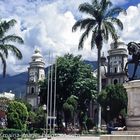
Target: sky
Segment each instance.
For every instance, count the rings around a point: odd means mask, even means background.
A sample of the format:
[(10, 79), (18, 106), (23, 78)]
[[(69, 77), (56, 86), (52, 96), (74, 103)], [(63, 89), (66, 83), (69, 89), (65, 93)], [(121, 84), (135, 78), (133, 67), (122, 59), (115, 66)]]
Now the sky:
[[(26, 71), (29, 66), (29, 62), (31, 61), (31, 57), (35, 49), (39, 48), (43, 56), (47, 66), (49, 63), (49, 53), (54, 61), (55, 57), (62, 56), (67, 53), (72, 53), (75, 55), (82, 55), (83, 59), (92, 61), (97, 59), (97, 49), (90, 50), (90, 38), (86, 40), (83, 50), (78, 51), (78, 44), (80, 36), (82, 32), (78, 31), (73, 33), (71, 28), (78, 19), (86, 17), (86, 15), (81, 14), (78, 10), (78, 5), (84, 2), (89, 2), (92, 0), (0, 0), (0, 19), (5, 20), (16, 19), (17, 23), (14, 28), (9, 31), (9, 34), (15, 34), (23, 38), (24, 42), (24, 45), (20, 45), (16, 44), (16, 45), (21, 51), (23, 55), (23, 60), (17, 60), (11, 53), (9, 56), (7, 62), (8, 63), (7, 68), (7, 74), (14, 75)], [(122, 7), (126, 9), (127, 15), (120, 14), (118, 17), (124, 24), (124, 30), (119, 33), (120, 39), (126, 43), (133, 41), (140, 42), (140, 0), (111, 0), (114, 5)], [(110, 41), (104, 45), (102, 50), (107, 56), (107, 51), (109, 48)], [(2, 66), (0, 72), (1, 73)]]

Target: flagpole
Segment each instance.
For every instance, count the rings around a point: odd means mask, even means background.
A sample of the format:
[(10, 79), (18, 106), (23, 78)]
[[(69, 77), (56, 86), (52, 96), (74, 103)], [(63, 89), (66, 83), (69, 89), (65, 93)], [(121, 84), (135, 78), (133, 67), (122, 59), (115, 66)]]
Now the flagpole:
[[(51, 72), (51, 76), (49, 77), (51, 77), (50, 81), (51, 79), (51, 83), (50, 87), (51, 85), (50, 92), (50, 116), (49, 114), (50, 122), (50, 134), (52, 130), (51, 131), (52, 118), (52, 91), (53, 87), (52, 89), (53, 85), (52, 81), (53, 77), (53, 64), (51, 62), (51, 67), (50, 68)], [(51, 61), (53, 59), (53, 55), (52, 54)]]
[(55, 134), (55, 125), (56, 115), (55, 117), (56, 113), (55, 115), (56, 111), (56, 87), (57, 73), (57, 59), (56, 57), (55, 64), (55, 77), (54, 90), (54, 104), (53, 117), (54, 117), (53, 124), (53, 128)]
[[(47, 109), (46, 122), (46, 136), (48, 133), (47, 134), (48, 130), (48, 123), (49, 109), (49, 101), (50, 95), (49, 97), (50, 93), (50, 64), (48, 67), (48, 75), (47, 73), (48, 77), (48, 82), (47, 93), (47, 97), (46, 95), (47, 99)], [(50, 63), (50, 51), (49, 54), (49, 58), (48, 62)]]

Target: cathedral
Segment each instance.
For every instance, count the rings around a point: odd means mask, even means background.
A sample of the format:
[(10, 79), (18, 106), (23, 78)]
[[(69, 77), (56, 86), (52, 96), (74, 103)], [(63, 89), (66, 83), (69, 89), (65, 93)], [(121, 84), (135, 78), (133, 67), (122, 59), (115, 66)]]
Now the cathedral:
[[(104, 53), (102, 54), (101, 61), (101, 66), (100, 68), (101, 72), (102, 84), (102, 88), (103, 88), (107, 85), (111, 84), (115, 84), (119, 83), (121, 84), (128, 80), (127, 75), (126, 77), (125, 66), (128, 60), (128, 57), (127, 50), (124, 45), (116, 47), (115, 47), (113, 43), (110, 45), (110, 49), (108, 50), (108, 54), (107, 59), (104, 55)], [(97, 68), (94, 72), (94, 75), (97, 75)]]
[(30, 64), (29, 62), (28, 74), (28, 78), (26, 86), (27, 90), (26, 88), (26, 99), (28, 103), (32, 105), (33, 108), (37, 108), (39, 104), (40, 100), (39, 95), (38, 97), (40, 90), (40, 88), (38, 82), (45, 79), (45, 63), (43, 59), (43, 57), (40, 52), (39, 49), (36, 49), (34, 52), (34, 53), (31, 58), (32, 58)]

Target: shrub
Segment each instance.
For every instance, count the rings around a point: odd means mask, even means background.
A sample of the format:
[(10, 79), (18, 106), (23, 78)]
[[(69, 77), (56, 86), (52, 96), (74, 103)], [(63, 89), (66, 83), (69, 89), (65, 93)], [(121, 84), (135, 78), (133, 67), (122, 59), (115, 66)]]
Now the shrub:
[(26, 106), (22, 103), (15, 101), (11, 101), (8, 105), (8, 111), (7, 116), (8, 128), (19, 129), (26, 131), (26, 125), (28, 116), (28, 112)]

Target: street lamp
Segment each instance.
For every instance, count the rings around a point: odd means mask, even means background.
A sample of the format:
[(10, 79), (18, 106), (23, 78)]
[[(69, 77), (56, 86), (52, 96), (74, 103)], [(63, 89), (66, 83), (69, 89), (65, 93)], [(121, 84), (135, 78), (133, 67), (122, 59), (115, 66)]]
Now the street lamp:
[[(46, 126), (44, 126), (44, 132), (46, 132), (45, 135), (46, 133), (46, 137), (47, 135), (47, 107), (45, 103), (42, 107), (43, 110), (45, 114), (45, 120), (46, 124), (45, 122)], [(46, 131), (45, 130), (46, 127)]]
[(106, 109), (107, 111), (107, 123), (109, 123), (109, 118), (110, 106), (108, 105)]

